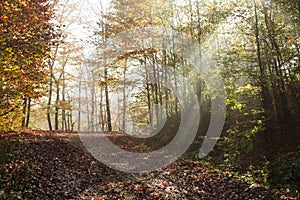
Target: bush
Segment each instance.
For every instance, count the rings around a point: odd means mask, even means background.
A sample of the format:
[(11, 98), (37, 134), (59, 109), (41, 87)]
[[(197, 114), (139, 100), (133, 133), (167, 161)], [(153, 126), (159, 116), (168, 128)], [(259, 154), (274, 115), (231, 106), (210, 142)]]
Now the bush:
[(289, 186), (295, 193), (297, 191), (296, 190), (300, 188), (300, 149), (299, 147), (297, 151), (292, 153), (287, 153), (289, 154), (280, 157), (274, 162), (270, 165), (269, 183), (272, 185), (276, 186), (285, 185)]

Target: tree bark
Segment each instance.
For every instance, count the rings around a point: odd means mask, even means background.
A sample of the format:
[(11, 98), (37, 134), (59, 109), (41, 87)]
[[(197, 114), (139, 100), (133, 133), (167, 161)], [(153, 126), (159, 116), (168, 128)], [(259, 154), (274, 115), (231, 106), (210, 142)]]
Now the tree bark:
[(112, 131), (111, 116), (110, 106), (109, 97), (108, 85), (107, 80), (108, 82), (108, 73), (107, 68), (106, 66), (104, 71), (105, 79), (105, 90), (106, 106), (107, 119), (107, 123), (108, 131), (110, 132)]
[(23, 128), (25, 128), (26, 122), (26, 117), (27, 103), (27, 98), (24, 98), (23, 101), (23, 106), (22, 113), (23, 115), (22, 120), (22, 124), (21, 124)]
[(26, 122), (25, 126), (28, 130), (29, 127), (30, 118), (31, 110), (31, 98), (28, 98), (27, 107), (27, 109)]
[(56, 85), (56, 98), (55, 113), (55, 122), (54, 127), (55, 125), (55, 130), (58, 130), (59, 128), (59, 106), (58, 106), (60, 98), (60, 94), (58, 93), (60, 93), (59, 84), (57, 80)]

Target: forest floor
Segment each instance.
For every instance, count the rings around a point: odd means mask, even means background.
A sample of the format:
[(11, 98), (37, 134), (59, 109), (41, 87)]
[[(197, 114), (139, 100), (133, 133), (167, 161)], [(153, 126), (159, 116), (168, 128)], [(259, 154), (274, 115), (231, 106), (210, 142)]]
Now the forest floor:
[[(5, 133), (0, 135), (0, 199), (112, 199), (296, 199), (296, 198), (285, 194), (277, 193), (259, 185), (255, 184), (249, 184), (237, 178), (233, 177), (227, 172), (218, 172), (214, 170), (206, 165), (194, 162), (180, 160), (162, 169), (153, 172), (140, 174), (130, 174), (121, 172), (110, 168), (93, 158), (85, 149), (76, 133), (41, 131), (25, 131), (20, 133), (12, 132)], [(119, 134), (114, 137), (121, 137)]]

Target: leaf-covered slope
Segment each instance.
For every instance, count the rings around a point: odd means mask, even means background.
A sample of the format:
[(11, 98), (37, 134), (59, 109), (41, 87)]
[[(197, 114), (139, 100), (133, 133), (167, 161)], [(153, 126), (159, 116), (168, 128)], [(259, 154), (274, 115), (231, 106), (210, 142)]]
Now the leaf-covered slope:
[(1, 153), (0, 164), (0, 199), (14, 199), (18, 198), (25, 199), (292, 199), (294, 198), (274, 193), (262, 187), (251, 185), (223, 173), (212, 172), (210, 168), (193, 162), (179, 161), (165, 168), (150, 173), (140, 174), (126, 174), (112, 169), (102, 164), (89, 155), (81, 143), (76, 133), (74, 133), (31, 131), (24, 133), (7, 133), (0, 136), (0, 149)]

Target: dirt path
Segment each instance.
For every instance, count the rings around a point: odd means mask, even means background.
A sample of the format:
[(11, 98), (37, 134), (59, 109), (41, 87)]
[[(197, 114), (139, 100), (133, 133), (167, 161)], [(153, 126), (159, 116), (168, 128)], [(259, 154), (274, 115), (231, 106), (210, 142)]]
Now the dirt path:
[(0, 162), (0, 199), (296, 199), (294, 198), (274, 193), (262, 187), (247, 184), (238, 179), (230, 177), (224, 173), (217, 173), (213, 172), (207, 167), (193, 162), (181, 161), (176, 162), (164, 169), (149, 173), (139, 174), (127, 174), (112, 169), (102, 164), (96, 160), (85, 150), (80, 141), (77, 134), (73, 133), (34, 131), (28, 131), (20, 134), (16, 133), (5, 133), (0, 136), (0, 149), (1, 153)]

